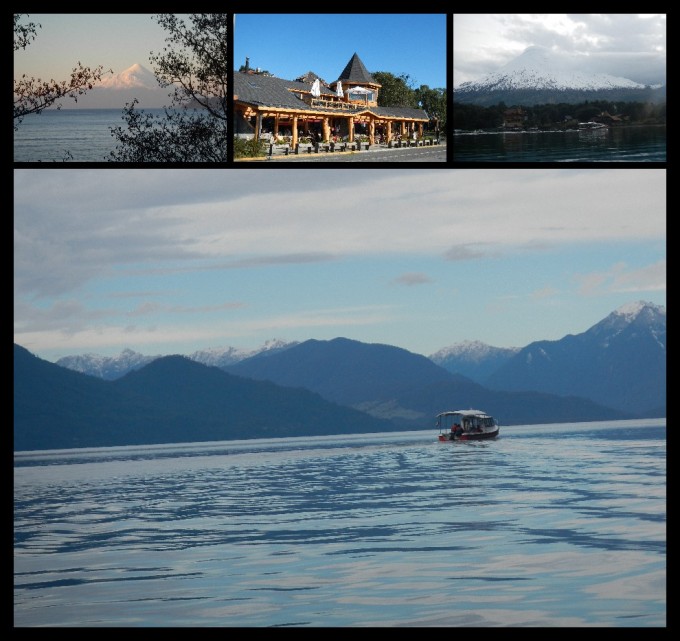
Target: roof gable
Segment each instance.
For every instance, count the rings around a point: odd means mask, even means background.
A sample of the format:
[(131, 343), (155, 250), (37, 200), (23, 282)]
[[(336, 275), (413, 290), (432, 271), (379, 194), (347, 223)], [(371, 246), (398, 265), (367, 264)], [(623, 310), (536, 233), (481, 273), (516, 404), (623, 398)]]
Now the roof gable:
[(361, 83), (367, 83), (378, 84), (368, 71), (356, 53), (354, 54), (340, 75), (338, 80), (343, 81), (347, 81)]

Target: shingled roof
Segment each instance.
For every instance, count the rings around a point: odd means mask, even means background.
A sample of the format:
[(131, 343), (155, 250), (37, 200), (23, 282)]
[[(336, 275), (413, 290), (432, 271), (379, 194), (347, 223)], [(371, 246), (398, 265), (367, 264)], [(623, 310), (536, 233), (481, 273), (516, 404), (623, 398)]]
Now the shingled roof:
[[(328, 107), (312, 106), (300, 99), (296, 92), (310, 93), (313, 80), (320, 78), (310, 71), (296, 80), (286, 80), (272, 76), (235, 72), (234, 77), (234, 96), (240, 102), (258, 106), (301, 111), (325, 112), (338, 116), (337, 110)], [(347, 115), (358, 115), (366, 112), (385, 117), (412, 120), (427, 120), (427, 115), (423, 110), (403, 107), (370, 107), (358, 104), (354, 107), (344, 107), (342, 114)], [(343, 71), (338, 80), (353, 83), (380, 85), (370, 74), (355, 52)], [(335, 98), (335, 92), (322, 83), (320, 88), (322, 97), (327, 96)]]
[[(266, 107), (284, 108), (299, 111), (327, 112), (335, 114), (336, 110), (320, 107), (312, 107), (299, 98), (293, 91), (297, 90), (309, 93), (311, 89), (311, 84), (267, 76), (246, 74), (237, 72), (234, 76), (234, 89), (235, 99), (241, 102)], [(334, 92), (328, 88), (321, 85), (321, 95), (335, 96)], [(366, 110), (363, 106), (357, 105), (356, 109), (350, 109), (344, 113), (349, 114)]]
[(349, 81), (353, 82), (378, 84), (368, 71), (356, 53), (354, 54), (337, 80), (344, 81)]
[[(240, 101), (264, 106), (283, 107), (307, 110), (311, 108), (296, 96), (290, 89), (307, 92), (311, 92), (311, 84), (295, 81), (286, 80), (274, 77), (236, 73), (234, 77), (234, 92)], [(332, 91), (322, 86), (322, 93), (333, 95)]]

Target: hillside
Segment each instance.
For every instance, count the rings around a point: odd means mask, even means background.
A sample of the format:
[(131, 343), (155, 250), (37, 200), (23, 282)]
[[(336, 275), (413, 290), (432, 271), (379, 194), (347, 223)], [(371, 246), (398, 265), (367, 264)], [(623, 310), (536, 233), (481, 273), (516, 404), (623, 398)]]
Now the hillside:
[(415, 429), (429, 424), (434, 416), (441, 411), (474, 406), (502, 416), (504, 424), (549, 423), (571, 421), (624, 419), (632, 416), (586, 399), (534, 392), (505, 392), (486, 388), (463, 376), (451, 373), (422, 356), (388, 345), (363, 343), (342, 338), (327, 341), (307, 341), (264, 359), (247, 359), (227, 368), (230, 372), (295, 388), (303, 387), (318, 393), (329, 400), (349, 405), (378, 417), (392, 420), (399, 427)]
[(291, 390), (266, 382), (247, 380), (178, 356), (163, 357), (116, 381), (105, 381), (70, 370), (37, 358), (22, 347), (14, 345), (14, 450), (23, 450), (187, 442), (255, 438), (389, 431), (395, 429), (393, 425), (352, 409), (336, 405), (307, 390)]
[(559, 340), (534, 342), (524, 348), (486, 379), (485, 385), (500, 390), (535, 390), (541, 392), (580, 396), (623, 411), (651, 417), (665, 415), (666, 397), (666, 312), (665, 308), (641, 301), (623, 306), (583, 333), (566, 336)]

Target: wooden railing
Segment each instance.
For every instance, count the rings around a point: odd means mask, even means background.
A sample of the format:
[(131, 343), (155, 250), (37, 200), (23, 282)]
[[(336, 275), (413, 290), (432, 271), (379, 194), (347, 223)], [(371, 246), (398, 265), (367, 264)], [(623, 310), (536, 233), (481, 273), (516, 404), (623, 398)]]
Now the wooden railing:
[(320, 99), (312, 99), (310, 106), (314, 107), (318, 107), (334, 109), (340, 111), (346, 111), (355, 110), (362, 105), (336, 101), (332, 101)]

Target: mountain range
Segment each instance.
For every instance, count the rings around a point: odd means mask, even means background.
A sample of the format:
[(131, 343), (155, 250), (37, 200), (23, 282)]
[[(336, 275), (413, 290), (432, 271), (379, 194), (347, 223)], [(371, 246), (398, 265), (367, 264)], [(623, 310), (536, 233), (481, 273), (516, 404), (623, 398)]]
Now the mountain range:
[[(229, 347), (230, 362), (222, 360), (217, 349), (194, 353), (223, 365), (206, 365), (184, 356), (144, 357), (152, 361), (136, 365), (114, 380), (103, 380), (100, 360), (93, 376), (42, 360), (15, 344), (15, 449), (31, 449), (253, 438), (427, 428), (435, 415), (442, 410), (477, 406), (500, 418), (503, 424), (552, 423), (665, 416), (665, 384), (666, 315), (664, 307), (641, 302), (623, 306), (584, 333), (554, 341), (539, 341), (521, 349), (504, 350), (469, 341), (456, 347), (446, 348), (428, 358), (391, 345), (361, 343), (341, 337), (328, 341), (309, 340), (301, 343), (269, 342), (259, 350), (239, 351)], [(139, 360), (127, 349), (122, 355), (129, 364)], [(487, 383), (483, 384), (459, 372), (467, 367), (467, 373)]]
[(583, 60), (578, 64), (575, 59), (539, 46), (532, 46), (497, 70), (486, 75), (477, 80), (462, 83), (453, 89), (454, 101), (489, 106), (504, 102), (508, 105), (518, 105), (529, 106), (537, 104), (566, 103), (570, 104), (597, 100), (651, 102), (664, 102), (666, 98), (665, 85), (644, 85), (623, 77), (594, 72), (586, 68)]
[(14, 451), (209, 441), (239, 439), (390, 431), (395, 429), (394, 425), (357, 410), (331, 403), (309, 390), (283, 388), (268, 382), (254, 381), (231, 375), (215, 367), (206, 366), (182, 356), (164, 356), (114, 381), (107, 381), (67, 369), (40, 359), (15, 343), (14, 350)]

